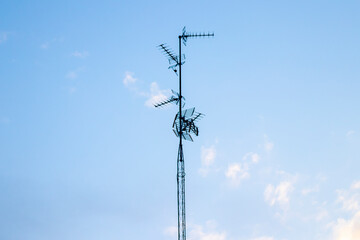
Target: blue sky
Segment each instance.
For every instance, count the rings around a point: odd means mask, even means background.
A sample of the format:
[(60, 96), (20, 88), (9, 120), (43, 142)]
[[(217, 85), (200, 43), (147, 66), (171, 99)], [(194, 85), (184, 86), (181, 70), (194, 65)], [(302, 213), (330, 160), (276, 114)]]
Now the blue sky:
[(194, 107), (207, 116), (199, 123), (200, 133), (193, 143), (185, 142), (188, 240), (360, 240), (360, 124), (359, 96), (360, 82), (360, 21), (358, 1), (226, 1), (218, 2), (192, 1), (1, 1), (0, 6), (0, 238), (6, 240), (151, 239), (176, 240), (176, 161), (178, 140), (170, 129), (176, 110), (175, 106), (159, 110), (151, 107), (151, 103), (168, 95), (171, 89), (177, 90), (177, 76), (168, 69), (167, 60), (155, 46), (165, 42), (177, 50), (177, 36), (185, 25), (189, 31), (214, 31), (216, 37), (208, 39), (190, 39), (184, 50), (186, 61), (183, 67), (183, 93), (186, 99), (186, 107)]

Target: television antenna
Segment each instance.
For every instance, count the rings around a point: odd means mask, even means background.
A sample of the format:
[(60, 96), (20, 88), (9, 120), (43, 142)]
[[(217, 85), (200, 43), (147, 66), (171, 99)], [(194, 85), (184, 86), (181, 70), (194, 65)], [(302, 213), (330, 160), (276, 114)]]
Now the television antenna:
[(191, 33), (187, 32), (185, 27), (184, 27), (181, 35), (178, 36), (179, 52), (177, 56), (170, 47), (165, 44), (159, 44), (159, 48), (169, 60), (169, 69), (172, 69), (179, 78), (179, 93), (172, 90), (173, 95), (169, 98), (154, 105), (156, 107), (161, 107), (171, 103), (174, 103), (180, 107), (175, 117), (172, 127), (175, 134), (179, 139), (179, 143), (177, 161), (177, 199), (178, 221), (178, 240), (186, 240), (186, 222), (185, 199), (185, 167), (182, 140), (194, 141), (192, 135), (198, 136), (199, 132), (198, 127), (194, 124), (205, 115), (195, 111), (195, 107), (183, 110), (185, 103), (185, 99), (182, 95), (181, 80), (181, 66), (185, 63), (181, 58), (185, 59), (185, 55), (182, 55), (181, 48), (182, 44), (186, 45), (189, 38), (209, 37), (213, 37), (215, 33)]

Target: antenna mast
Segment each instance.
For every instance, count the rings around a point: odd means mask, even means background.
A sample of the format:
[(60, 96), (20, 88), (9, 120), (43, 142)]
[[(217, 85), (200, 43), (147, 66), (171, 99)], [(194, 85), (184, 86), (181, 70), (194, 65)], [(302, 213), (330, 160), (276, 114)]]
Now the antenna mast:
[(179, 105), (179, 110), (175, 117), (173, 125), (173, 130), (176, 136), (179, 137), (179, 142), (177, 162), (177, 190), (178, 224), (178, 240), (186, 240), (186, 222), (185, 199), (185, 167), (183, 149), (182, 140), (193, 141), (191, 134), (198, 136), (198, 127), (194, 124), (204, 116), (203, 113), (195, 112), (195, 108), (193, 108), (182, 110), (185, 104), (185, 99), (182, 95), (181, 74), (181, 66), (186, 62), (182, 62), (182, 56), (185, 58), (182, 54), (181, 50), (182, 42), (186, 47), (187, 38), (208, 37), (213, 37), (215, 33), (188, 33), (184, 27), (181, 35), (178, 36), (179, 42), (179, 54), (177, 57), (171, 49), (164, 44), (160, 44), (159, 47), (168, 58), (170, 63), (169, 69), (171, 69), (179, 76), (179, 93), (172, 90), (173, 94), (170, 98), (154, 105), (156, 107), (166, 106), (169, 103), (174, 103)]

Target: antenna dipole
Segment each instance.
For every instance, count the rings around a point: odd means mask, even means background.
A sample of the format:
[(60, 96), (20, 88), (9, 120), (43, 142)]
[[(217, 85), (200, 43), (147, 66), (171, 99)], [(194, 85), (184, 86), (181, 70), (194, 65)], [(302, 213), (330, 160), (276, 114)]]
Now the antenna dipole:
[(172, 69), (179, 77), (179, 93), (172, 91), (173, 95), (168, 99), (154, 105), (156, 107), (164, 106), (170, 103), (176, 103), (179, 107), (178, 113), (176, 114), (173, 125), (173, 130), (175, 134), (179, 139), (179, 143), (177, 161), (177, 194), (178, 228), (178, 240), (186, 240), (186, 220), (185, 197), (185, 166), (183, 150), (183, 140), (193, 141), (191, 134), (198, 136), (199, 131), (195, 123), (203, 117), (203, 113), (195, 112), (195, 108), (187, 109), (183, 111), (182, 109), (186, 103), (182, 102), (186, 99), (182, 95), (182, 82), (181, 67), (185, 62), (182, 61), (182, 54), (181, 49), (182, 43), (186, 46), (188, 38), (207, 37), (213, 37), (215, 33), (190, 33), (186, 32), (186, 28), (184, 27), (181, 35), (178, 36), (179, 52), (178, 57), (169, 47), (164, 44), (160, 44), (159, 49), (168, 57), (170, 65), (168, 69)]

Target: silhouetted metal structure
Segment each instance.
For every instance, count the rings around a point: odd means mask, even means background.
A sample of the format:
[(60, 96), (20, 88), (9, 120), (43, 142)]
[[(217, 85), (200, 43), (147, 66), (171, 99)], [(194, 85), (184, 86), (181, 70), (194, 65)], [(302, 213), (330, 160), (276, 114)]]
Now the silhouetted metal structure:
[(168, 58), (170, 64), (169, 69), (173, 70), (179, 78), (179, 93), (172, 90), (173, 95), (170, 98), (158, 103), (153, 106), (158, 107), (164, 106), (170, 103), (174, 103), (179, 106), (179, 110), (175, 117), (172, 127), (175, 134), (179, 139), (178, 155), (177, 160), (177, 195), (178, 217), (178, 240), (186, 240), (186, 223), (185, 200), (185, 168), (182, 139), (183, 140), (193, 141), (191, 134), (198, 136), (199, 132), (198, 127), (194, 124), (203, 117), (203, 113), (195, 112), (195, 108), (193, 108), (182, 110), (185, 104), (185, 99), (182, 95), (181, 80), (181, 67), (184, 63), (181, 58), (185, 58), (181, 51), (182, 42), (186, 46), (188, 38), (207, 37), (213, 37), (215, 33), (188, 33), (184, 27), (181, 35), (178, 36), (179, 44), (179, 54), (177, 55), (165, 44), (161, 44), (158, 46)]

